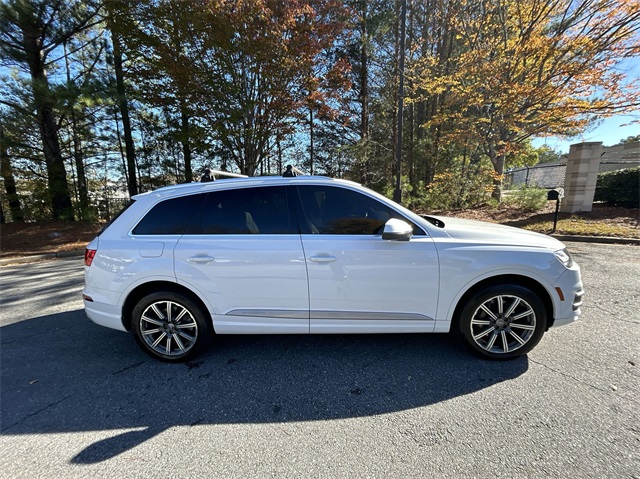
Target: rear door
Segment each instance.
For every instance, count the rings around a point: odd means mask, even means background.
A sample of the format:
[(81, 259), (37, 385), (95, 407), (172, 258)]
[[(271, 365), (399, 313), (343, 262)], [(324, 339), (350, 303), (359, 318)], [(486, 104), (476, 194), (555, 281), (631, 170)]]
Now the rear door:
[(179, 282), (197, 290), (206, 298), (214, 315), (214, 329), (221, 333), (309, 333), (309, 309), (306, 264), (296, 220), (290, 210), (290, 203), (286, 186), (264, 186), (209, 192), (188, 231), (179, 241), (174, 252), (176, 277)]

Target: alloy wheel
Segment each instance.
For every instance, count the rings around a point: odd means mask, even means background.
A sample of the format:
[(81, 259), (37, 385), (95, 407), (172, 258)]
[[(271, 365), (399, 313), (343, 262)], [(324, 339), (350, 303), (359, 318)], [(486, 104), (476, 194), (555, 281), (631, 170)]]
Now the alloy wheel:
[(532, 306), (521, 297), (510, 295), (499, 295), (490, 298), (485, 301), (474, 311), (470, 323), (470, 332), (474, 342), (482, 349), (490, 353), (499, 354), (511, 353), (525, 346), (533, 336), (536, 329), (536, 314)]
[(174, 301), (165, 300), (152, 303), (144, 310), (140, 318), (140, 334), (149, 349), (163, 356), (170, 357), (184, 356), (195, 346), (198, 336), (198, 326), (193, 314), (184, 306)]

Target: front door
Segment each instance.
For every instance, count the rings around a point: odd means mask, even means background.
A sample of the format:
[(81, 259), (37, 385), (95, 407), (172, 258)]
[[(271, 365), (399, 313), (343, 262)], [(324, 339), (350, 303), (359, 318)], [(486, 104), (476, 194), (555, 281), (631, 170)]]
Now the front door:
[(304, 213), (303, 225), (306, 230), (302, 237), (309, 279), (310, 333), (367, 332), (430, 332), (434, 330), (438, 295), (439, 273), (437, 253), (431, 237), (414, 224), (414, 237), (409, 241), (391, 241), (382, 239), (381, 232), (384, 223), (393, 216), (410, 222), (389, 206), (361, 192), (340, 186), (304, 185), (298, 187)]

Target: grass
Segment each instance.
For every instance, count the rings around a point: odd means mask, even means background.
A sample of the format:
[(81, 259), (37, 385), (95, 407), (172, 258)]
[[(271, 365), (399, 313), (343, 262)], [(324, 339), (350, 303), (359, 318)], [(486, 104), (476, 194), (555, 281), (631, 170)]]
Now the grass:
[[(636, 208), (611, 207), (603, 204), (594, 204), (592, 212), (566, 213), (559, 213), (555, 234), (563, 235), (609, 237), (640, 239), (640, 210)], [(553, 229), (555, 210), (555, 202), (549, 201), (545, 207), (538, 211), (532, 212), (503, 203), (497, 206), (488, 206), (466, 210), (437, 212), (438, 215), (460, 217), (513, 226), (549, 235)]]
[[(577, 217), (572, 217), (565, 219), (559, 219), (556, 228), (555, 234), (585, 236), (600, 236), (609, 237), (632, 238), (640, 239), (640, 231), (636, 228), (630, 228), (626, 225), (615, 224), (611, 224), (601, 221), (595, 221)], [(538, 232), (548, 234), (553, 230), (553, 220), (545, 220), (541, 221), (536, 221), (520, 226), (524, 229)]]

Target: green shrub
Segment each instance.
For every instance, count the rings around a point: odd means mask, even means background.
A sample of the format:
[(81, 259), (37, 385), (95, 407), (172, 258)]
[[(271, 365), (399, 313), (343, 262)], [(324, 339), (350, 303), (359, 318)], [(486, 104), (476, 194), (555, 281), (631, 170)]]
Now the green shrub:
[(492, 169), (480, 168), (475, 171), (466, 175), (454, 170), (447, 170), (435, 175), (432, 182), (425, 189), (426, 194), (425, 201), (429, 209), (465, 209), (481, 206), (491, 202), (491, 193), (494, 187), (493, 182), (496, 177), (496, 173)]
[[(407, 208), (418, 211), (465, 209), (477, 207), (493, 203), (490, 193), (494, 190), (493, 182), (498, 176), (492, 169), (480, 167), (466, 172), (466, 176), (456, 169), (449, 169), (434, 175), (433, 181), (427, 185), (420, 180), (415, 187), (411, 186), (407, 177), (402, 176), (402, 189), (403, 193), (402, 204)], [(387, 185), (384, 193), (388, 198), (393, 198), (393, 185)]]
[(636, 208), (640, 207), (640, 167), (628, 169), (601, 173), (598, 175), (594, 200), (597, 201), (602, 201), (612, 205), (630, 207)]
[(547, 189), (531, 186), (521, 185), (504, 195), (503, 202), (506, 204), (521, 208), (527, 211), (538, 211), (545, 207), (547, 203)]

